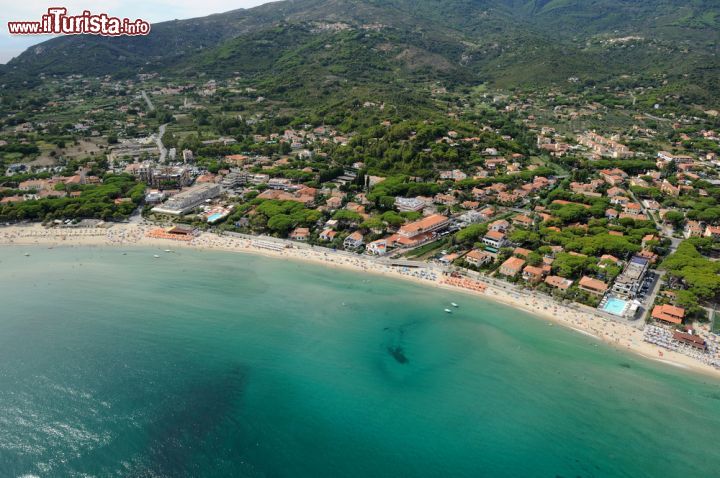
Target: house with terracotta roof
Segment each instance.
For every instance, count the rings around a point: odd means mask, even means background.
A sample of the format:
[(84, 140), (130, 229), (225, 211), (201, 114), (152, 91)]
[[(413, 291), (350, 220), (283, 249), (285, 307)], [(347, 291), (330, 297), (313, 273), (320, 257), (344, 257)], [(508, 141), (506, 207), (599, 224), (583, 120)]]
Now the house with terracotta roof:
[(23, 181), (18, 184), (18, 189), (22, 191), (27, 191), (34, 190), (38, 191), (48, 189), (54, 186), (54, 184), (51, 180), (41, 179), (31, 179), (29, 180)]
[(350, 202), (346, 204), (345, 209), (359, 214), (363, 214), (366, 212), (364, 206), (353, 202)]
[(510, 257), (500, 266), (499, 270), (500, 274), (510, 277), (514, 277), (520, 274), (525, 263), (523, 259), (515, 257)]
[(614, 264), (618, 266), (622, 264), (622, 262), (616, 257), (612, 255), (608, 254), (605, 254), (600, 257), (600, 261), (598, 267), (603, 268), (605, 268), (607, 263), (609, 262)]
[(299, 202), (308, 206), (314, 202), (314, 198), (311, 196), (298, 196), (281, 190), (267, 189), (261, 193), (256, 197), (259, 199), (263, 199)]
[(433, 214), (418, 221), (407, 224), (403, 226), (398, 230), (398, 234), (407, 238), (412, 238), (425, 233), (437, 232), (445, 228), (449, 225), (449, 219), (445, 216), (437, 214)]
[(492, 231), (505, 232), (509, 229), (510, 225), (507, 220), (502, 219), (504, 220), (497, 220), (489, 224), (489, 230)]
[(611, 197), (610, 202), (611, 204), (621, 206), (623, 207), (630, 202), (630, 198), (623, 196), (616, 196), (612, 198)]
[(606, 193), (608, 197), (614, 197), (619, 196), (625, 194), (625, 191), (621, 188), (615, 186), (608, 189)]
[(453, 205), (457, 203), (457, 199), (454, 195), (450, 194), (448, 194), (438, 193), (434, 198), (434, 202), (438, 204), (449, 205)]
[(386, 239), (379, 239), (366, 245), (365, 249), (367, 253), (375, 255), (383, 255), (387, 253), (388, 247), (388, 243)]
[(484, 217), (484, 221), (492, 217), (495, 213), (495, 209), (492, 207), (486, 207), (480, 211), (480, 214)]
[(454, 252), (452, 253), (446, 254), (440, 257), (438, 260), (441, 264), (446, 265), (450, 265), (464, 254), (463, 252)]
[(608, 290), (608, 285), (603, 281), (586, 276), (583, 276), (578, 283), (578, 287), (582, 290), (597, 295), (602, 295)]
[(671, 196), (679, 196), (680, 194), (680, 188), (676, 186), (675, 186), (666, 179), (664, 179), (660, 187), (660, 191), (665, 194), (667, 194)]
[(573, 282), (572, 280), (558, 276), (547, 276), (544, 282), (551, 287), (556, 288), (561, 290), (565, 290), (569, 289)]
[(516, 214), (512, 219), (513, 225), (527, 228), (532, 227), (534, 223), (533, 219), (523, 214)]
[(484, 165), (487, 169), (492, 171), (496, 170), (499, 166), (504, 165), (508, 162), (505, 158), (495, 158), (493, 159), (489, 159), (485, 160), (485, 164)]
[(322, 231), (319, 236), (319, 239), (323, 241), (331, 241), (337, 236), (337, 232), (329, 228)]
[(355, 231), (344, 239), (343, 245), (345, 249), (356, 249), (364, 245), (363, 236), (359, 231)]
[(502, 192), (498, 194), (497, 199), (500, 203), (508, 205), (514, 204), (520, 197), (520, 196), (517, 192), (513, 191), (514, 192)]
[(699, 237), (703, 235), (704, 229), (702, 223), (693, 220), (689, 220), (686, 224), (684, 230), (684, 235), (686, 238), (695, 237)]
[(657, 236), (653, 234), (648, 234), (643, 237), (641, 243), (641, 247), (645, 249), (647, 247), (650, 242), (657, 241), (659, 240)]
[(716, 241), (720, 240), (720, 226), (707, 226), (703, 235), (708, 238), (712, 238)]
[(652, 264), (656, 263), (659, 257), (658, 255), (649, 250), (641, 250), (641, 251), (637, 253), (637, 256), (647, 259)]
[(472, 265), (476, 267), (480, 267), (484, 265), (488, 264), (494, 261), (494, 256), (488, 252), (475, 249), (470, 252), (464, 256), (465, 261)]
[(342, 198), (338, 197), (331, 197), (326, 200), (326, 204), (327, 208), (331, 210), (335, 210), (340, 208), (342, 204)]
[(642, 212), (642, 208), (640, 204), (634, 202), (630, 202), (624, 205), (624, 212), (632, 214), (639, 214)]
[(527, 259), (527, 258), (532, 251), (528, 249), (522, 248), (520, 247), (516, 247), (513, 251), (513, 255)]
[(485, 244), (498, 250), (508, 244), (505, 233), (499, 231), (489, 230), (483, 238), (482, 241)]
[(630, 213), (621, 213), (619, 216), (620, 219), (631, 219), (635, 221), (646, 221), (650, 219), (643, 213), (638, 214)]
[(289, 236), (291, 240), (302, 241), (306, 241), (309, 239), (310, 233), (309, 228), (299, 227), (292, 231), (290, 235), (291, 236)]
[(678, 325), (682, 323), (685, 315), (685, 310), (682, 308), (668, 304), (661, 305), (657, 305), (653, 308), (651, 316), (654, 319), (668, 323)]
[(523, 280), (528, 282), (535, 283), (542, 281), (544, 274), (543, 268), (534, 266), (528, 265), (523, 268), (522, 275)]
[(474, 187), (471, 192), (472, 196), (476, 199), (482, 199), (486, 197), (487, 196), (487, 192), (486, 190), (475, 187)]
[(22, 202), (26, 199), (22, 196), (18, 196), (16, 195), (14, 196), (7, 196), (3, 198), (0, 200), (0, 204), (8, 204)]

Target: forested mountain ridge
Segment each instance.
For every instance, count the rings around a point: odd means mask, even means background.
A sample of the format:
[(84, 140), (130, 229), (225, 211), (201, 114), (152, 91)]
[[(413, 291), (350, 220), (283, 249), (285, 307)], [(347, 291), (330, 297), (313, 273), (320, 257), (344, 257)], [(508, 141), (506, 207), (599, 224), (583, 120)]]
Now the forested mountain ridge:
[(72, 74), (128, 76), (141, 72), (191, 76), (200, 72), (215, 75), (252, 75), (260, 81), (269, 80), (281, 88), (314, 84), (327, 80), (374, 86), (387, 77), (411, 82), (433, 80), (465, 84), (488, 83), (503, 87), (540, 86), (574, 81), (600, 83), (623, 77), (640, 82), (659, 77), (695, 102), (712, 100), (712, 83), (720, 71), (718, 62), (720, 6), (709, 0), (654, 0), (641, 2), (625, 0), (290, 0), (200, 18), (155, 24), (147, 37), (110, 38), (89, 36), (68, 36), (49, 40), (27, 50), (3, 68), (0, 81), (8, 85), (32, 85), (39, 74)]

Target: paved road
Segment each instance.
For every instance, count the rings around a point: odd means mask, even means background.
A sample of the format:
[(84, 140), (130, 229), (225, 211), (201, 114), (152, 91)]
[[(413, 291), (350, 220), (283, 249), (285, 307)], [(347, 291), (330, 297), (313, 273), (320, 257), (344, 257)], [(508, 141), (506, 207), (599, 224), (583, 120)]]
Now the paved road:
[(656, 219), (651, 213), (635, 195), (628, 187), (627, 191), (634, 202), (640, 205), (642, 212), (648, 217), (652, 220), (656, 227), (659, 231), (664, 232), (663, 229)]
[(165, 162), (167, 155), (167, 150), (162, 142), (162, 138), (165, 132), (167, 124), (163, 124), (159, 127), (159, 131), (156, 137), (156, 142), (160, 155), (159, 162)]
[(657, 121), (669, 122), (671, 120), (667, 118), (663, 118), (652, 115), (648, 113), (645, 113), (644, 116)]
[(674, 231), (671, 227), (667, 227), (657, 221), (654, 215), (645, 207), (641, 201), (639, 201), (632, 191), (628, 189), (628, 192), (632, 199), (641, 206), (641, 210), (652, 220), (660, 234), (671, 242), (670, 253), (675, 252), (682, 240), (673, 236)]
[[(167, 124), (164, 124), (159, 127), (159, 132), (155, 139), (159, 152), (160, 157), (159, 158), (160, 163), (165, 162), (167, 155), (167, 150), (164, 146), (162, 142), (162, 136), (164, 135)], [(140, 93), (147, 104), (149, 111), (154, 111), (155, 107), (144, 89)]]
[(143, 98), (147, 104), (149, 110), (151, 111), (155, 110), (155, 108), (152, 102), (144, 89), (143, 91), (142, 89), (141, 94)]

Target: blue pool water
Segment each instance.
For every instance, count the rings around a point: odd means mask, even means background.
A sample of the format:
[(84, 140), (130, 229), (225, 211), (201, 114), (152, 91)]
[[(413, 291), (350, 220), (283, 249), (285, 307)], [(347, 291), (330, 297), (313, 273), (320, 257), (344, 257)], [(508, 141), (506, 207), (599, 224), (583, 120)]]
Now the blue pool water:
[(610, 297), (607, 301), (603, 307), (603, 310), (617, 316), (622, 316), (626, 309), (627, 303), (626, 301), (614, 297)]
[(208, 222), (211, 223), (216, 221), (222, 218), (224, 214), (220, 213), (215, 213), (208, 217)]

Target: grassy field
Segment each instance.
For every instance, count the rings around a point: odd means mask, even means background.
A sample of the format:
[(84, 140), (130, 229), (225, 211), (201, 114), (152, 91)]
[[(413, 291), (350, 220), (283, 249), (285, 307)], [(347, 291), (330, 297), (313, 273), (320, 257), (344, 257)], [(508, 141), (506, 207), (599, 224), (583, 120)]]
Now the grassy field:
[(403, 256), (408, 259), (424, 260), (432, 256), (441, 250), (449, 245), (450, 241), (450, 237), (446, 237), (429, 243), (407, 252)]

